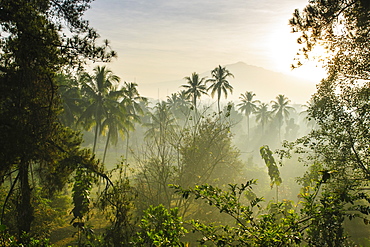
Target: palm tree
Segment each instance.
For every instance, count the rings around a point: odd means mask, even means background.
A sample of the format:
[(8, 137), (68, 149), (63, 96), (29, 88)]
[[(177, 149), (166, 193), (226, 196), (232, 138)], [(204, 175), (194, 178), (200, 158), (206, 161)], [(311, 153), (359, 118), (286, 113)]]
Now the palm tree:
[(115, 84), (119, 83), (120, 79), (118, 76), (114, 75), (112, 71), (106, 68), (106, 66), (98, 66), (93, 69), (94, 75), (89, 75), (88, 73), (84, 73), (81, 78), (82, 84), (82, 92), (83, 96), (86, 100), (87, 106), (85, 110), (81, 115), (78, 122), (83, 124), (86, 129), (89, 129), (93, 126), (95, 126), (95, 132), (93, 148), (93, 152), (95, 152), (98, 134), (100, 132), (103, 120), (107, 117), (107, 108), (113, 104), (107, 104), (107, 100), (112, 95), (115, 90)]
[[(137, 89), (137, 83), (129, 83), (125, 82), (123, 87), (124, 97), (121, 104), (124, 109), (125, 114), (124, 121), (123, 129), (125, 130), (126, 134), (126, 164), (127, 164), (129, 145), (129, 137), (130, 139), (129, 131), (135, 130), (135, 123), (140, 123), (140, 115), (145, 115), (142, 107), (142, 103), (146, 104), (148, 100), (144, 97), (140, 96), (140, 95)], [(126, 173), (126, 167), (125, 169), (125, 175)]]
[(142, 108), (139, 101), (146, 102), (147, 99), (140, 96), (137, 90), (137, 84), (124, 82), (123, 88), (120, 90), (115, 89), (111, 90), (107, 96), (106, 100), (106, 116), (102, 124), (101, 129), (101, 134), (107, 135), (107, 138), (103, 156), (103, 162), (104, 164), (109, 143), (115, 145), (117, 144), (119, 133), (122, 137), (126, 136), (127, 143), (126, 152), (126, 159), (127, 161), (129, 138), (129, 131), (133, 131), (135, 129), (134, 122), (140, 122), (139, 114), (143, 114)]
[(289, 117), (290, 113), (289, 110), (293, 109), (293, 107), (289, 106), (290, 100), (286, 97), (285, 96), (280, 94), (276, 97), (276, 101), (271, 101), (272, 105), (272, 113), (274, 113), (278, 121), (278, 125), (279, 131), (278, 130), (279, 136), (279, 140), (281, 140), (281, 129), (283, 122), (284, 118), (285, 118)]
[(71, 77), (67, 75), (63, 74), (59, 74), (56, 78), (59, 92), (63, 107), (63, 111), (60, 117), (63, 124), (72, 128), (76, 126), (75, 125), (79, 115), (81, 114), (82, 110), (81, 106), (82, 102), (80, 91), (80, 89), (78, 85), (78, 81)]
[(144, 111), (143, 108), (147, 103), (147, 98), (140, 96), (140, 95), (137, 89), (137, 83), (131, 83), (125, 82), (122, 90), (123, 90), (124, 99), (122, 100), (121, 104), (124, 109), (125, 113), (124, 121), (126, 122), (125, 126), (126, 126), (125, 132), (126, 131), (128, 136), (128, 131), (130, 131), (134, 130), (134, 124), (140, 122), (140, 116), (144, 115)]
[(256, 122), (258, 122), (261, 124), (262, 130), (262, 134), (264, 134), (264, 130), (267, 123), (271, 120), (272, 116), (272, 112), (268, 110), (268, 104), (264, 103), (262, 103), (258, 106), (257, 107), (255, 112), (256, 118)]
[(257, 105), (255, 104), (261, 102), (258, 100), (253, 100), (253, 97), (257, 95), (251, 91), (246, 91), (245, 94), (240, 94), (242, 95), (238, 98), (242, 100), (241, 101), (237, 106), (239, 106), (239, 110), (244, 113), (247, 118), (247, 127), (248, 141), (249, 139), (249, 131), (250, 127), (249, 122), (249, 118), (250, 114), (255, 112), (257, 109)]
[(206, 77), (204, 77), (200, 78), (198, 73), (194, 72), (190, 77), (184, 77), (185, 80), (187, 80), (187, 84), (181, 85), (186, 89), (185, 94), (185, 95), (191, 98), (196, 113), (197, 111), (197, 99), (201, 97), (202, 93), (203, 94), (207, 95), (207, 88), (205, 83), (206, 81)]
[(118, 99), (122, 97), (122, 91), (112, 90), (106, 99), (106, 102), (105, 106), (106, 110), (106, 114), (101, 126), (100, 134), (106, 135), (107, 136), (102, 162), (105, 162), (106, 155), (109, 143), (116, 145), (118, 140), (119, 133), (124, 136), (123, 130), (127, 128), (127, 123), (125, 120), (126, 113), (126, 109), (122, 107), (122, 103), (121, 105)]
[(172, 115), (171, 111), (169, 111), (169, 107), (167, 103), (163, 101), (158, 103), (157, 103), (155, 107), (154, 108), (154, 113), (151, 114), (151, 122), (145, 125), (149, 128), (148, 129), (145, 134), (145, 138), (152, 138), (158, 140), (159, 144), (163, 143), (167, 133), (170, 133), (174, 131), (176, 127), (175, 120)]
[(166, 102), (173, 113), (178, 120), (185, 117), (189, 115), (189, 109), (191, 104), (188, 99), (188, 95), (187, 95), (185, 90), (181, 90), (180, 92), (173, 93), (169, 96), (167, 96), (167, 100)]
[(303, 109), (304, 108), (306, 109), (302, 111), (298, 114), (304, 116), (304, 120), (306, 123), (308, 128), (312, 130), (313, 129), (316, 127), (316, 121), (311, 117), (310, 116), (310, 110), (314, 104), (314, 103), (313, 99), (312, 99), (308, 101), (307, 104), (302, 105)]
[(141, 106), (140, 102), (144, 102), (145, 103), (148, 101), (147, 98), (140, 96), (140, 95), (137, 89), (138, 85), (137, 83), (129, 82), (124, 82), (123, 90), (126, 104), (125, 104), (127, 111), (131, 114), (137, 115), (139, 114), (143, 114), (143, 110)]
[(206, 90), (212, 90), (211, 93), (212, 98), (217, 91), (217, 94), (218, 112), (220, 112), (220, 102), (221, 94), (224, 93), (226, 99), (228, 91), (233, 92), (233, 88), (229, 83), (227, 79), (229, 77), (234, 77), (234, 75), (225, 67), (223, 67), (220, 65), (213, 70), (212, 69), (211, 75), (212, 73), (212, 78), (207, 80), (206, 82), (210, 82), (213, 84)]

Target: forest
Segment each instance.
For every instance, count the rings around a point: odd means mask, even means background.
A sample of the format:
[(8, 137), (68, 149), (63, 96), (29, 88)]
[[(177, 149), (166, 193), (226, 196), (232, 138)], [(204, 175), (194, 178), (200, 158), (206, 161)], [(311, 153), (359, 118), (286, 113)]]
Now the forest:
[[(0, 157), (0, 246), (267, 246), (370, 246), (370, 141), (370, 2), (363, 0), (310, 0), (302, 11), (293, 10), (289, 23), (293, 32), (299, 34), (297, 56), (292, 67), (304, 66), (304, 61), (312, 59), (320, 62), (328, 74), (317, 85), (317, 90), (305, 105), (292, 104), (288, 95), (278, 94), (269, 102), (262, 102), (252, 90), (241, 93), (238, 101), (225, 103), (234, 88), (229, 82), (234, 73), (221, 65), (214, 68), (210, 77), (202, 77), (196, 72), (184, 77), (178, 92), (168, 95), (166, 100), (150, 99), (139, 93), (138, 83), (122, 81), (108, 65), (117, 55), (108, 40), (103, 40), (83, 16), (93, 0), (0, 0)], [(313, 56), (316, 47), (325, 48), (325, 57)], [(87, 69), (88, 61), (99, 63)]]

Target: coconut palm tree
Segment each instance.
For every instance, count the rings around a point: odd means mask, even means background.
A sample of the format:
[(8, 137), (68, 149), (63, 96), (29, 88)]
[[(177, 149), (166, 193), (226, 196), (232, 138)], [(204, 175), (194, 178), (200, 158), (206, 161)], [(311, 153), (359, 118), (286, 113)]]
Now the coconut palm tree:
[(123, 93), (124, 97), (121, 103), (125, 113), (124, 120), (126, 128), (125, 130), (127, 134), (127, 138), (129, 134), (129, 131), (133, 131), (135, 129), (134, 127), (135, 123), (139, 123), (141, 121), (140, 116), (144, 115), (144, 111), (143, 107), (147, 105), (148, 100), (140, 95), (137, 89), (137, 83), (131, 83), (125, 82), (123, 86)]
[(63, 107), (63, 111), (60, 117), (62, 123), (67, 126), (72, 128), (77, 126), (75, 125), (79, 115), (81, 114), (82, 110), (81, 106), (82, 102), (79, 85), (77, 80), (67, 75), (63, 74), (59, 74), (56, 79)]
[(167, 100), (166, 102), (174, 115), (177, 119), (178, 120), (180, 120), (189, 115), (190, 111), (190, 107), (192, 103), (188, 100), (189, 98), (185, 90), (181, 90), (180, 92), (173, 93), (169, 96), (167, 96)]
[(185, 95), (191, 98), (196, 114), (197, 112), (197, 99), (201, 97), (202, 93), (203, 94), (207, 95), (207, 88), (205, 83), (206, 81), (206, 77), (204, 77), (200, 78), (198, 73), (194, 72), (190, 77), (184, 77), (185, 81), (186, 79), (188, 83), (181, 86), (185, 88)]
[(293, 107), (289, 106), (290, 100), (285, 96), (280, 94), (276, 97), (276, 101), (271, 101), (272, 105), (272, 113), (275, 114), (276, 119), (277, 117), (279, 132), (278, 130), (279, 136), (279, 140), (281, 140), (281, 129), (283, 122), (283, 120), (289, 117), (290, 113), (289, 111), (292, 109), (294, 109)]
[[(129, 143), (130, 136), (129, 132), (135, 130), (135, 123), (140, 123), (140, 116), (144, 115), (144, 110), (142, 106), (147, 104), (147, 98), (140, 96), (140, 95), (137, 89), (138, 84), (130, 82), (125, 82), (123, 87), (124, 97), (121, 104), (125, 113), (124, 119), (124, 123), (123, 128), (126, 134), (126, 153), (125, 157), (127, 162), (128, 157)], [(126, 167), (125, 169), (125, 175), (126, 173)]]
[(123, 137), (125, 135), (124, 131), (127, 127), (128, 123), (125, 120), (127, 114), (126, 109), (122, 107), (122, 105), (119, 101), (123, 94), (122, 90), (112, 90), (106, 99), (105, 107), (106, 111), (105, 117), (101, 125), (100, 134), (108, 136), (107, 137), (102, 161), (104, 164), (108, 148), (110, 142), (114, 145), (118, 144), (117, 143), (119, 134)]
[(239, 106), (239, 110), (244, 113), (247, 118), (247, 129), (248, 141), (249, 139), (249, 128), (250, 130), (249, 120), (250, 114), (254, 113), (257, 109), (257, 107), (256, 103), (258, 103), (261, 101), (257, 100), (253, 100), (253, 97), (257, 95), (251, 91), (246, 91), (245, 94), (240, 94), (242, 95), (238, 98), (242, 100), (241, 101), (237, 106)]
[(212, 84), (208, 87), (207, 91), (211, 89), (211, 96), (214, 97), (214, 94), (217, 93), (218, 112), (220, 112), (220, 104), (221, 94), (224, 93), (226, 99), (227, 97), (228, 91), (233, 92), (233, 88), (229, 83), (227, 79), (229, 77), (234, 77), (234, 75), (225, 67), (223, 67), (220, 65), (217, 67), (211, 72), (212, 78), (207, 80), (206, 82), (211, 82)]
[(271, 110), (270, 112), (268, 109), (269, 105), (265, 103), (262, 103), (258, 106), (257, 107), (255, 112), (256, 118), (256, 122), (260, 123), (262, 128), (262, 134), (264, 134), (265, 127), (267, 123), (271, 120), (272, 116)]
[(154, 108), (154, 113), (151, 114), (151, 123), (145, 125), (149, 128), (148, 129), (145, 134), (145, 138), (151, 138), (156, 139), (161, 143), (163, 142), (165, 137), (165, 133), (170, 133), (174, 131), (177, 126), (175, 123), (175, 119), (174, 119), (167, 103), (163, 101), (158, 103), (157, 103), (155, 107)]
[(123, 88), (125, 104), (125, 108), (126, 108), (128, 113), (135, 115), (138, 115), (143, 114), (143, 110), (141, 106), (140, 102), (144, 102), (145, 103), (148, 101), (147, 98), (140, 96), (140, 95), (137, 89), (138, 85), (137, 83), (129, 82), (124, 82)]
[(148, 100), (144, 97), (141, 97), (138, 92), (136, 83), (130, 83), (124, 82), (123, 88), (120, 90), (115, 89), (111, 90), (107, 96), (106, 100), (106, 115), (101, 127), (101, 134), (106, 135), (107, 137), (103, 157), (103, 162), (104, 164), (109, 143), (115, 145), (117, 144), (119, 133), (122, 138), (126, 136), (126, 159), (127, 161), (129, 138), (129, 132), (134, 130), (135, 128), (134, 124), (141, 121), (139, 115), (143, 114), (143, 110), (139, 102), (145, 102)]
[[(81, 77), (82, 89), (82, 95), (85, 100), (86, 104), (86, 108), (79, 118), (78, 122), (83, 124), (86, 129), (89, 129), (95, 126), (95, 132), (93, 148), (93, 152), (95, 152), (98, 135), (101, 130), (102, 122), (107, 116), (109, 106), (112, 106), (111, 102), (108, 100), (107, 99), (112, 97), (113, 93), (116, 89), (115, 85), (119, 83), (120, 78), (111, 71), (104, 66), (96, 66), (93, 71), (93, 75), (89, 75), (88, 73), (84, 73)], [(118, 95), (122, 92), (117, 92)], [(108, 105), (107, 102), (110, 102)]]
[(316, 125), (316, 121), (310, 117), (309, 113), (309, 109), (311, 109), (314, 103), (313, 99), (311, 99), (305, 104), (301, 106), (306, 109), (304, 110), (303, 110), (298, 114), (301, 115), (304, 117), (304, 121), (306, 122), (307, 126), (310, 130), (315, 129)]

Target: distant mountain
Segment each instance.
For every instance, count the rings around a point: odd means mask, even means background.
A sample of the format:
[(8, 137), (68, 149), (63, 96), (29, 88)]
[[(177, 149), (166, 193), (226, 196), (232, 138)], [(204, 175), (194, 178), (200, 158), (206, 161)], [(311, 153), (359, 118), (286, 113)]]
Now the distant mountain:
[[(245, 64), (243, 61), (225, 66), (235, 77), (229, 79), (230, 84), (234, 87), (233, 94), (228, 96), (227, 101), (237, 101), (241, 93), (245, 93), (247, 91), (252, 91), (256, 94), (255, 98), (267, 103), (275, 99), (278, 94), (283, 94), (289, 98), (294, 103), (304, 104), (309, 100), (311, 95), (315, 92), (316, 88), (315, 83), (303, 79), (271, 71), (263, 68)], [(170, 94), (181, 90), (181, 85), (187, 82), (184, 80), (177, 80), (175, 81), (171, 81), (148, 84), (143, 88), (139, 88), (142, 95), (154, 98), (165, 99)], [(211, 76), (211, 70), (200, 74), (203, 77), (207, 76), (209, 79)]]

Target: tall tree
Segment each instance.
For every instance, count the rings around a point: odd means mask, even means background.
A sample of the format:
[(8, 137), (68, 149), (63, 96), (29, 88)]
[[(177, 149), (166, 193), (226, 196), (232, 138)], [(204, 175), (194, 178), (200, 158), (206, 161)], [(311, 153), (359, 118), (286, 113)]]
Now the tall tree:
[(115, 53), (107, 53), (108, 43), (100, 47), (95, 44), (98, 35), (81, 16), (89, 7), (89, 0), (65, 1), (36, 1), (20, 0), (16, 1), (4, 0), (0, 3), (0, 28), (5, 35), (0, 36), (0, 92), (0, 142), (1, 146), (0, 157), (0, 174), (2, 178), (14, 170), (17, 176), (9, 193), (18, 192), (16, 219), (19, 236), (23, 232), (29, 232), (34, 218), (34, 211), (32, 203), (32, 194), (33, 190), (30, 180), (30, 172), (38, 168), (41, 181), (50, 181), (43, 188), (48, 191), (59, 188), (66, 182), (66, 178), (80, 162), (91, 160), (78, 149), (80, 141), (74, 133), (59, 124), (58, 115), (60, 107), (55, 80), (56, 74), (66, 65), (82, 65), (85, 59), (102, 60), (109, 60)]
[(245, 94), (240, 94), (242, 95), (238, 98), (242, 100), (241, 101), (237, 106), (239, 106), (239, 110), (244, 113), (247, 118), (247, 129), (248, 141), (249, 139), (250, 122), (249, 119), (250, 115), (256, 111), (257, 109), (257, 105), (255, 104), (261, 102), (258, 100), (253, 100), (253, 97), (257, 95), (251, 91), (246, 91)]
[(138, 182), (138, 186), (140, 201), (139, 209), (148, 207), (150, 205), (157, 205), (162, 204), (170, 208), (171, 205), (173, 194), (168, 185), (173, 182), (173, 179), (176, 175), (176, 151), (177, 147), (173, 144), (178, 139), (176, 135), (177, 126), (168, 105), (163, 101), (156, 104), (151, 115), (151, 122), (146, 124), (147, 129), (144, 140), (145, 146), (135, 157), (140, 171), (137, 177)]
[(256, 118), (256, 122), (258, 122), (261, 124), (262, 134), (264, 134), (266, 124), (271, 120), (272, 116), (272, 112), (268, 110), (269, 106), (269, 105), (265, 103), (261, 103), (257, 108), (255, 112)]
[(309, 130), (311, 130), (315, 128), (316, 127), (316, 123), (313, 118), (312, 119), (309, 115), (309, 110), (313, 104), (313, 99), (311, 98), (312, 99), (305, 104), (301, 106), (306, 109), (304, 110), (303, 110), (298, 114), (303, 116)]
[(272, 105), (272, 113), (276, 115), (275, 116), (278, 122), (278, 126), (279, 130), (278, 129), (279, 136), (279, 140), (281, 140), (281, 128), (283, 124), (283, 120), (288, 117), (289, 117), (290, 113), (289, 111), (294, 108), (290, 106), (289, 107), (290, 100), (285, 96), (280, 94), (276, 97), (276, 101), (271, 101)]
[[(324, 246), (339, 246), (344, 245), (344, 236), (343, 222), (347, 215), (361, 215), (364, 219), (364, 224), (368, 223), (369, 206), (359, 202), (364, 199), (369, 202), (369, 194), (362, 189), (367, 186), (369, 179), (369, 152), (368, 143), (370, 126), (369, 121), (369, 79), (370, 73), (369, 66), (370, 42), (369, 38), (370, 24), (370, 2), (362, 0), (347, 1), (343, 0), (323, 1), (313, 0), (301, 11), (295, 10), (293, 17), (290, 21), (293, 31), (301, 34), (297, 41), (301, 46), (297, 67), (302, 64), (302, 59), (313, 58), (317, 60), (315, 52), (315, 47), (322, 47), (326, 53), (324, 59), (319, 58), (328, 72), (328, 77), (322, 80), (317, 86), (317, 92), (313, 95), (311, 103), (308, 109), (308, 116), (316, 122), (315, 128), (304, 138), (296, 141), (301, 147), (308, 147), (311, 155), (308, 160), (312, 160), (310, 177), (315, 175), (314, 167), (320, 165), (321, 174), (320, 183), (326, 183), (322, 188), (321, 198), (316, 202), (319, 214), (312, 220), (317, 226), (315, 230), (308, 232), (309, 236), (308, 244)], [(349, 205), (362, 205), (359, 207), (346, 207)]]
[(349, 216), (350, 220), (352, 215), (363, 219), (364, 223), (367, 224), (370, 207), (368, 203), (363, 204), (364, 199), (369, 202), (368, 186), (370, 174), (369, 162), (370, 152), (368, 145), (368, 139), (370, 138), (369, 105), (370, 89), (368, 81), (360, 86), (346, 85), (332, 77), (324, 80), (318, 85), (318, 90), (313, 96), (308, 112), (310, 118), (314, 119), (317, 125), (308, 135), (295, 141), (294, 151), (304, 155), (304, 162), (311, 167), (305, 176), (304, 186), (314, 187), (324, 184), (317, 199), (309, 203), (313, 213), (311, 221), (315, 224), (315, 228), (308, 232), (309, 243), (316, 245), (318, 239), (321, 246), (330, 245), (340, 247), (346, 238), (344, 227), (344, 220)]
[[(128, 155), (130, 137), (130, 133), (128, 132), (135, 130), (135, 123), (140, 123), (140, 115), (144, 115), (144, 110), (142, 106), (147, 104), (147, 98), (141, 96), (137, 88), (137, 83), (129, 82), (125, 82), (123, 88), (124, 95), (124, 99), (122, 100), (121, 104), (124, 109), (125, 113), (124, 120), (123, 118), (124, 124), (123, 129), (126, 134), (126, 151), (125, 158), (127, 163)], [(126, 169), (125, 172), (126, 175)]]
[(108, 95), (104, 98), (104, 118), (101, 124), (100, 133), (107, 136), (106, 142), (104, 150), (102, 161), (104, 164), (108, 148), (110, 141), (114, 145), (116, 145), (119, 137), (119, 133), (121, 133), (121, 136), (125, 136), (124, 131), (127, 127), (127, 124), (132, 122), (126, 120), (127, 110), (122, 106), (120, 101), (123, 96), (123, 91), (112, 88)]
[(117, 107), (109, 103), (111, 103), (110, 95), (118, 94), (122, 94), (122, 92), (117, 90), (115, 86), (119, 83), (120, 79), (118, 76), (114, 75), (112, 71), (106, 68), (106, 66), (96, 66), (93, 71), (94, 71), (93, 75), (89, 75), (88, 73), (84, 73), (81, 79), (82, 81), (82, 88), (83, 96), (86, 100), (87, 106), (83, 113), (82, 113), (80, 117), (79, 122), (83, 124), (85, 128), (89, 129), (93, 126), (95, 126), (95, 131), (93, 149), (95, 153), (97, 140), (102, 122), (106, 118), (109, 107)]
[(211, 71), (212, 78), (208, 79), (207, 82), (211, 82), (213, 84), (209, 86), (207, 90), (211, 90), (211, 96), (214, 97), (214, 94), (217, 93), (218, 112), (220, 112), (220, 104), (221, 94), (224, 93), (226, 99), (227, 98), (228, 92), (228, 91), (233, 92), (233, 88), (229, 83), (227, 79), (229, 77), (234, 77), (234, 75), (225, 67), (223, 67), (220, 65)]
[(63, 124), (69, 127), (75, 128), (78, 118), (82, 112), (82, 108), (83, 102), (81, 96), (81, 91), (77, 80), (68, 75), (64, 74), (59, 74), (56, 79), (56, 82), (58, 86), (61, 99), (63, 105), (62, 109), (63, 111), (60, 117)]
[[(369, 77), (369, 70), (370, 44), (369, 35), (370, 27), (369, 22), (370, 6), (369, 1), (361, 0), (334, 0), (328, 1), (314, 0), (309, 2), (305, 8), (301, 11), (296, 9), (290, 22), (293, 32), (299, 33), (300, 35), (297, 41), (302, 46), (298, 53), (298, 64), (293, 66), (298, 66), (302, 65), (302, 59), (311, 58), (321, 61), (326, 68), (329, 74), (336, 74), (340, 77), (350, 80), (357, 79), (363, 79), (367, 80)], [(321, 47), (325, 52), (321, 54), (314, 53), (317, 47)]]
[(186, 88), (185, 95), (189, 96), (192, 100), (193, 106), (195, 110), (195, 111), (197, 115), (197, 99), (201, 97), (202, 93), (203, 94), (207, 95), (207, 88), (205, 83), (206, 81), (206, 77), (204, 77), (200, 78), (198, 73), (194, 72), (190, 77), (186, 77), (184, 78), (187, 82), (187, 84), (183, 84), (182, 87)]
[(189, 115), (192, 102), (189, 102), (189, 98), (185, 90), (181, 90), (180, 92), (173, 93), (169, 96), (167, 96), (167, 100), (166, 102), (177, 119), (178, 121), (185, 118), (187, 119), (188, 114)]
[(147, 98), (141, 96), (137, 88), (138, 84), (137, 83), (129, 82), (124, 82), (123, 89), (124, 95), (124, 99), (123, 101), (128, 114), (135, 116), (142, 114), (143, 114), (143, 110), (141, 105), (140, 102), (147, 102)]
[(174, 131), (176, 127), (175, 120), (171, 112), (167, 103), (163, 101), (156, 104), (154, 108), (154, 113), (151, 113), (151, 122), (145, 125), (149, 128), (148, 129), (145, 134), (146, 139), (147, 138), (152, 138), (156, 139), (158, 143), (163, 143), (166, 138), (170, 138), (170, 135), (166, 137), (165, 132), (169, 133)]

